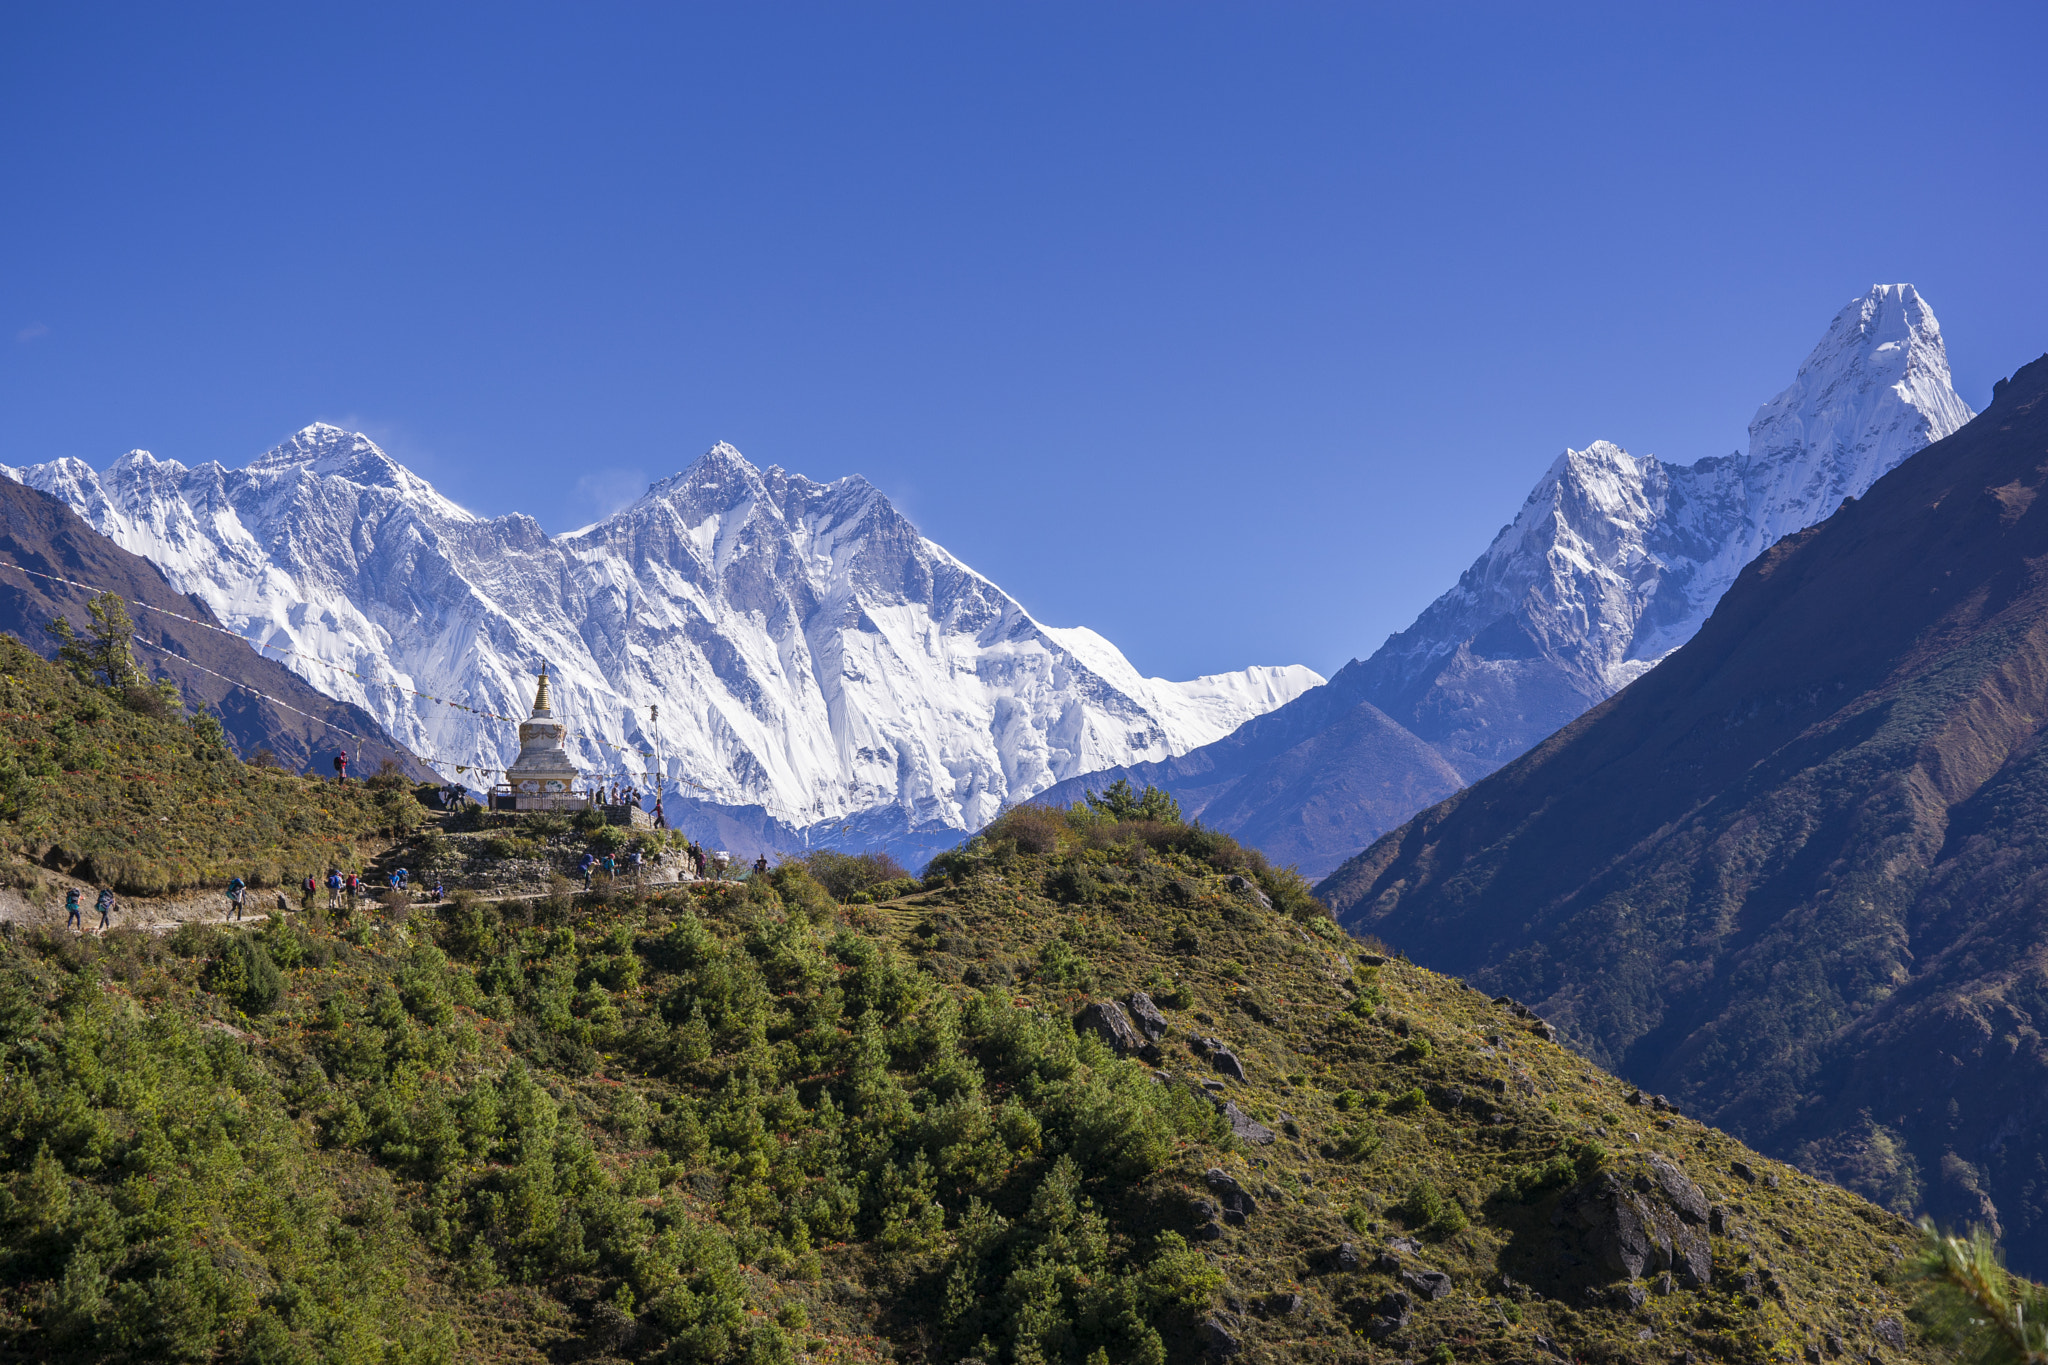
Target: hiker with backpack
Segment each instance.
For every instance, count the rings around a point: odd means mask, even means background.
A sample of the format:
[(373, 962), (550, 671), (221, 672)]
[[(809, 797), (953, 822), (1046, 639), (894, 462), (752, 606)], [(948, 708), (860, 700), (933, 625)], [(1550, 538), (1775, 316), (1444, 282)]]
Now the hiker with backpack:
[(111, 888), (101, 888), (95, 904), (100, 916), (99, 931), (103, 933), (110, 927), (110, 917), (115, 907), (115, 898)]
[(310, 872), (305, 877), (302, 884), (302, 913), (310, 915), (314, 908), (314, 904), (317, 892), (317, 882), (314, 874)]
[(81, 913), (81, 896), (78, 888), (74, 887), (68, 889), (66, 894), (67, 928), (79, 928), (82, 934)]
[(336, 753), (333, 760), (333, 767), (337, 775), (338, 783), (345, 785), (347, 781), (348, 756), (345, 750)]
[(583, 879), (583, 889), (587, 891), (590, 887), (593, 869), (596, 865), (596, 860), (593, 854), (586, 850), (579, 864), (579, 869)]
[(343, 883), (339, 870), (331, 867), (326, 879), (329, 896), (328, 909), (333, 910), (340, 910), (340, 900)]
[(234, 919), (238, 921), (242, 919), (246, 884), (242, 878), (236, 876), (231, 879), (227, 889), (228, 898)]

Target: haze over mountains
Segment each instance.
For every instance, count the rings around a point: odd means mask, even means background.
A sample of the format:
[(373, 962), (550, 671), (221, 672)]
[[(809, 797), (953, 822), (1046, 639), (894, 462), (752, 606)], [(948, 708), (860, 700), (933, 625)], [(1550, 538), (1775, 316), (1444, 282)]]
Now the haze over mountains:
[[(575, 720), (574, 749), (585, 770), (641, 783), (656, 765), (705, 809), (676, 815), (745, 823), (750, 848), (786, 848), (857, 823), (868, 841), (925, 836), (933, 851), (1059, 779), (1134, 759), (1164, 758), (1214, 739), (1323, 681), (1305, 666), (1267, 667), (1181, 682), (1145, 678), (1094, 631), (1044, 627), (994, 584), (918, 533), (875, 488), (856, 477), (825, 484), (752, 464), (723, 443), (613, 517), (556, 538), (523, 513), (485, 520), (454, 504), (363, 436), (316, 424), (240, 470), (178, 464), (131, 451), (102, 474), (73, 458), (6, 472), (63, 500), (118, 544), (148, 558), (237, 629), (331, 695), (362, 705), (442, 770), (503, 768), (517, 751), (514, 726), (443, 702), (524, 717), (543, 661), (554, 669), (556, 706)], [(495, 773), (470, 771), (470, 784), (488, 786)]]
[(1504, 764), (1644, 673), (1695, 633), (1742, 567), (1779, 538), (1821, 520), (1912, 454), (1961, 427), (1973, 414), (1954, 391), (1938, 321), (1912, 285), (1876, 286), (1839, 312), (1788, 388), (1761, 407), (1750, 425), (1748, 450), (1681, 467), (1603, 441), (1560, 455), (1483, 556), (1410, 627), (1312, 692), (1215, 743), (1172, 758), (1054, 787), (1044, 799), (1059, 803), (1121, 775), (1170, 789), (1187, 811), (1314, 875), (1323, 875), (1413, 813)]
[(2015, 1263), (2033, 1275), (2047, 1269), (2048, 1053), (2041, 1036), (2048, 992), (2048, 501), (2048, 358), (1999, 385), (1990, 408), (1961, 431), (1917, 455), (1817, 527), (1783, 541), (1746, 569), (1697, 636), (1657, 669), (1526, 756), (1390, 834), (1318, 888), (1348, 926), (1385, 935), (1419, 960), (1529, 1001), (1590, 1056), (1755, 1143), (1899, 1208), (2002, 1229)]

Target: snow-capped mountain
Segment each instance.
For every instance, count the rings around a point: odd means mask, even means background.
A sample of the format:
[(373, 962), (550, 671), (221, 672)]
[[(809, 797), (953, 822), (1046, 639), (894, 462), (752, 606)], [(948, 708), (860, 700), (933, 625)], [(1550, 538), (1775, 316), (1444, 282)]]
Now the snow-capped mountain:
[(1938, 323), (1911, 285), (1878, 286), (1842, 310), (1786, 390), (1761, 408), (1750, 425), (1750, 451), (1682, 466), (1632, 455), (1605, 440), (1565, 453), (1552, 464), (1511, 523), (1454, 586), (1367, 660), (1350, 662), (1324, 686), (1182, 756), (1063, 782), (1046, 799), (1067, 802), (1120, 776), (1169, 789), (1187, 812), (1319, 877), (1421, 810), (1521, 754), (1633, 680), (1694, 635), (1744, 565), (1781, 537), (1817, 523), (1911, 455), (1962, 426), (1974, 415), (1953, 391)]
[(1957, 429), (1975, 415), (1954, 391), (1938, 322), (1912, 285), (1876, 286), (1841, 311), (1788, 388), (1762, 407), (1749, 425), (1749, 451), (1677, 466), (1600, 441), (1561, 454), (1485, 554), (1407, 630), (1393, 637), (1361, 667), (1365, 697), (1440, 750), (1469, 782), (1506, 762), (1640, 675), (1694, 634), (1743, 567), (1778, 539), (1821, 521), (1914, 453)]
[(524, 514), (485, 520), (456, 505), (361, 435), (315, 424), (238, 471), (213, 462), (193, 469), (134, 450), (100, 474), (75, 458), (4, 472), (67, 503), (115, 542), (156, 562), (174, 583), (328, 694), (361, 704), (440, 769), (503, 769), (517, 752), (514, 727), (446, 703), (524, 717), (543, 661), (553, 669), (555, 713), (573, 719), (571, 747), (589, 774), (620, 773), (644, 786), (654, 750), (669, 788), (717, 806), (749, 808), (794, 829), (885, 811), (890, 828), (978, 828), (1002, 807), (1076, 774), (1134, 760), (1161, 759), (1211, 741), (1323, 681), (1305, 666), (1261, 667), (1181, 683), (1145, 677), (1094, 631), (1044, 627), (994, 584), (921, 535), (873, 486), (854, 476), (826, 484), (754, 465), (722, 443), (617, 515), (555, 538)]

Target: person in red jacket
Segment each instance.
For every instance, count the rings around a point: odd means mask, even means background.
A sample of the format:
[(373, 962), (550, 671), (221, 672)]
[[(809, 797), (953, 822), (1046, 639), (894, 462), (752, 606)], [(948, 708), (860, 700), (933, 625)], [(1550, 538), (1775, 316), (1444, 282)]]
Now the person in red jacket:
[(347, 778), (348, 754), (344, 751), (338, 751), (334, 757), (333, 766), (339, 783), (346, 784)]

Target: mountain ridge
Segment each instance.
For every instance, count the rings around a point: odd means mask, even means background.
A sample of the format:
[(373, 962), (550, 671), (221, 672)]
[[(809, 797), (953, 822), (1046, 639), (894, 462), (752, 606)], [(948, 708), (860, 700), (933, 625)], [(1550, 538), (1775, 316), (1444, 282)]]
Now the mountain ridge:
[[(1918, 449), (1959, 427), (1971, 413), (1953, 390), (1938, 320), (1912, 285), (1876, 286), (1838, 312), (1787, 388), (1761, 406), (1749, 425), (1750, 450), (1677, 466), (1603, 440), (1559, 454), (1503, 530), (1453, 587), (1365, 660), (1351, 660), (1327, 685), (1251, 722), (1248, 732), (1161, 763), (1125, 766), (1118, 773), (1172, 790), (1185, 807), (1319, 877), (1428, 805), (1512, 759), (1644, 673), (1696, 631), (1738, 570), (1782, 535), (1818, 520)], [(1286, 770), (1313, 766), (1336, 774), (1325, 792), (1306, 794)], [(1091, 783), (1085, 778), (1055, 786), (1047, 800), (1073, 800)]]
[(1419, 961), (1528, 998), (1586, 1052), (1758, 1145), (1898, 1208), (2001, 1230), (2016, 1265), (2036, 1273), (2048, 1262), (2048, 1223), (2030, 1184), (2048, 1152), (2038, 1134), (2048, 1059), (2038, 1028), (2048, 998), (2039, 886), (2048, 863), (2048, 585), (2048, 518), (2036, 509), (2048, 468), (2048, 356), (1997, 386), (1991, 408), (1953, 436), (1906, 461), (1823, 523), (1784, 539), (1748, 567), (1695, 638), (1654, 671), (1507, 767), (1420, 815), (1345, 865), (1318, 889), (1349, 926), (1396, 940)]
[(1322, 681), (1303, 666), (1263, 667), (1182, 683), (1144, 678), (1101, 636), (1046, 628), (997, 586), (917, 531), (876, 488), (856, 475), (824, 485), (778, 468), (761, 471), (723, 442), (605, 521), (556, 537), (519, 512), (486, 520), (454, 504), (363, 436), (315, 423), (238, 471), (213, 463), (192, 468), (131, 451), (101, 475), (74, 458), (7, 472), (75, 507), (105, 535), (147, 557), (258, 645), (277, 648), (317, 686), (365, 707), (444, 768), (484, 787), (517, 750), (513, 728), (488, 716), (523, 715), (539, 667), (553, 668), (558, 708), (577, 718), (577, 758), (588, 774), (647, 786), (656, 767), (683, 809), (760, 807), (769, 828), (808, 843), (859, 817), (902, 838), (977, 827), (1002, 807), (1067, 775), (1127, 757), (1163, 757), (1209, 739)]

